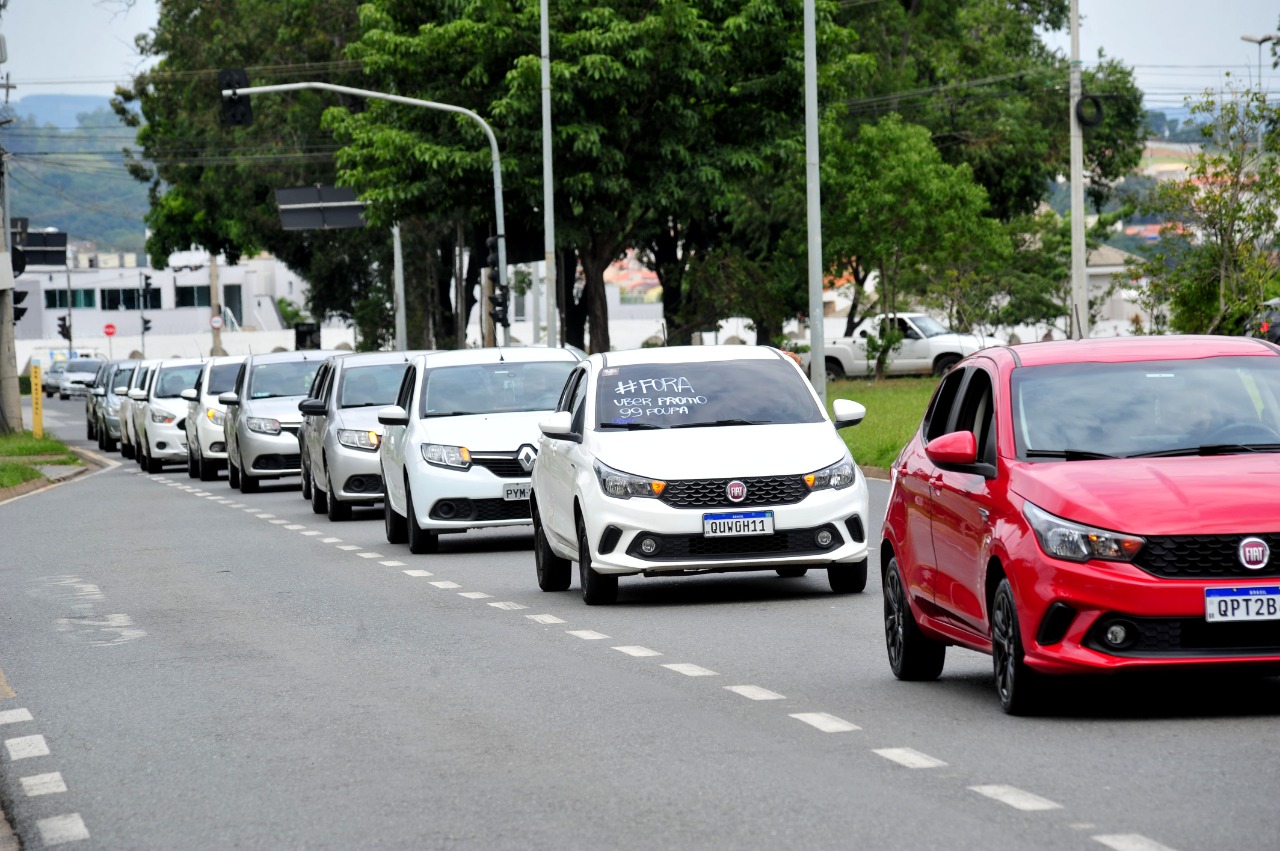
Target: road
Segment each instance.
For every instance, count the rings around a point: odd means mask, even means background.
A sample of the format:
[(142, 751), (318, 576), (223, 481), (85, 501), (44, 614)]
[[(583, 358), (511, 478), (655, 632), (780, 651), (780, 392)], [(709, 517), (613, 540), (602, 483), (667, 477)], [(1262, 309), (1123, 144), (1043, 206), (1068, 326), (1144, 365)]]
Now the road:
[[(114, 466), (0, 505), (0, 802), (26, 847), (123, 848), (715, 849), (1115, 849), (1137, 851), (1278, 847), (1280, 680), (1260, 679), (1069, 680), (1050, 715), (1027, 719), (1000, 714), (987, 656), (952, 649), (941, 681), (916, 685), (894, 681), (885, 658), (878, 579), (861, 595), (834, 597), (820, 571), (796, 580), (761, 573), (673, 579), (623, 579), (617, 606), (584, 607), (576, 590), (548, 595), (536, 587), (528, 529), (445, 537), (438, 555), (418, 556), (385, 541), (379, 508), (337, 525), (311, 512), (292, 478), (246, 498), (220, 481), (200, 484), (179, 467), (150, 477), (116, 455)], [(46, 402), (48, 429), (85, 447), (81, 405)], [(888, 483), (872, 482), (872, 515), (881, 517)]]

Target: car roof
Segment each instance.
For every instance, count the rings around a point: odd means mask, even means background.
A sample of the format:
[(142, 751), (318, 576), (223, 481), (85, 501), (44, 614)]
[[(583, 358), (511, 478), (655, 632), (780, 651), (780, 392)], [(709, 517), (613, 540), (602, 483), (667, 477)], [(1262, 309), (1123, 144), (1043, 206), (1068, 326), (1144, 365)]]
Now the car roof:
[[(1134, 336), (1026, 343), (1007, 347), (1019, 365), (1025, 367), (1067, 363), (1095, 362), (1116, 363), (1150, 360), (1178, 360), (1233, 356), (1279, 356), (1280, 348), (1256, 338), (1209, 335), (1157, 335), (1153, 336)], [(981, 351), (995, 353), (991, 348)]]
[(417, 355), (431, 353), (427, 350), (410, 350), (404, 351), (346, 352), (329, 357), (334, 365), (344, 369), (353, 366), (360, 366), (403, 363), (407, 363)]
[(246, 361), (255, 366), (264, 363), (271, 363), (292, 362), (313, 360), (322, 361), (329, 356), (339, 353), (334, 350), (296, 350), (290, 351), (253, 354), (246, 357)]
[(171, 359), (158, 360), (157, 365), (162, 368), (166, 368), (178, 366), (202, 365), (205, 361), (200, 358), (175, 358)]
[(103, 364), (103, 360), (91, 359), (85, 359), (75, 359), (67, 361), (67, 367), (65, 371), (69, 371), (86, 372), (91, 370), (96, 372)]
[(601, 365), (610, 367), (643, 364), (656, 364), (698, 362), (712, 362), (785, 359), (778, 350), (767, 346), (753, 346), (738, 344), (658, 347), (616, 351), (591, 356), (591, 360)]
[(486, 347), (457, 350), (428, 352), (424, 355), (426, 368), (448, 366), (510, 362), (533, 362), (562, 361), (576, 363), (581, 359), (572, 350), (550, 347)]

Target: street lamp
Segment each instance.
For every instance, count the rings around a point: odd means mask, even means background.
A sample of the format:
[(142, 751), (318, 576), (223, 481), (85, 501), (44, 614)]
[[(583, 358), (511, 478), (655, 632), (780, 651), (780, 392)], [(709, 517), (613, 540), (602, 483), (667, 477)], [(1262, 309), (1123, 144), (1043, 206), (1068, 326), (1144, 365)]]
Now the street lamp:
[(1273, 33), (1260, 36), (1242, 35), (1241, 40), (1247, 42), (1256, 44), (1258, 49), (1258, 76), (1257, 85), (1261, 91), (1262, 63), (1262, 48), (1263, 44), (1280, 40), (1280, 34)]

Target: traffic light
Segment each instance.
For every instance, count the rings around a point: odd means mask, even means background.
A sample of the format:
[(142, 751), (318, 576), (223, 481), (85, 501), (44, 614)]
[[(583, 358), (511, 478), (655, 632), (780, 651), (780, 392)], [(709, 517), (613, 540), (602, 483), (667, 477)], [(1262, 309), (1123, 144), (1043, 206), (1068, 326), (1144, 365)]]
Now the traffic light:
[(58, 332), (61, 337), (68, 340), (71, 340), (71, 332), (68, 323), (68, 316), (60, 316), (58, 319)]
[(142, 277), (143, 286), (144, 290), (148, 290), (152, 288), (152, 279), (151, 275), (147, 274), (143, 274)]
[[(222, 126), (246, 126), (253, 123), (253, 115), (249, 95), (237, 94), (221, 97), (220, 122)], [(225, 69), (218, 72), (217, 78), (219, 91), (244, 89), (249, 87), (249, 81), (245, 69)]]
[(500, 259), (499, 246), (499, 238), (496, 236), (487, 237), (486, 243), (487, 249), (486, 265), (487, 271), (487, 278), (494, 292), (500, 285), (501, 278), (499, 272)]
[(24, 307), (18, 307), (27, 297), (29, 291), (13, 289), (12, 293), (13, 305), (13, 318), (15, 323), (21, 319), (28, 310)]
[(492, 308), (489, 315), (496, 326), (501, 326), (505, 327), (509, 326), (508, 311), (508, 289), (504, 287), (499, 287), (497, 291), (488, 297), (492, 305)]
[(147, 318), (143, 317), (141, 321), (142, 325), (141, 329), (141, 333), (144, 334), (148, 333), (151, 329), (151, 320)]

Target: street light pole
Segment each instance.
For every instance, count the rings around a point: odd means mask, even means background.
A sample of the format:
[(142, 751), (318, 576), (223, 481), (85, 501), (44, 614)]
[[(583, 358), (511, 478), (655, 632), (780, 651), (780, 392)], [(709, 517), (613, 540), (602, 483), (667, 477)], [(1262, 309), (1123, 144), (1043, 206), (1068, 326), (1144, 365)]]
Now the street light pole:
[[(1241, 35), (1241, 41), (1257, 44), (1258, 65), (1257, 63), (1258, 73), (1256, 85), (1258, 92), (1262, 93), (1262, 44), (1280, 40), (1280, 34), (1271, 33), (1259, 36)], [(1260, 153), (1263, 145), (1263, 128), (1261, 123), (1258, 128), (1258, 137), (1257, 146)]]
[[(543, 137), (543, 160), (544, 252), (545, 278), (547, 289), (546, 317), (547, 321), (547, 346), (559, 346), (557, 290), (558, 282), (555, 241), (551, 115), (551, 96), (548, 0), (541, 0), (540, 6), (541, 22), (541, 94)], [(535, 312), (533, 319), (536, 340), (538, 319)]]
[(1071, 48), (1069, 109), (1070, 133), (1071, 265), (1071, 297), (1069, 301), (1068, 339), (1080, 339), (1089, 337), (1089, 313), (1083, 180), (1083, 135), (1076, 109), (1082, 95), (1078, 0), (1070, 0), (1070, 32)]
[(823, 296), (823, 265), (821, 231), (816, 41), (816, 21), (815, 0), (803, 0), (803, 34), (806, 180), (808, 267), (808, 291), (810, 334), (810, 379), (822, 402), (826, 402), (826, 383)]

